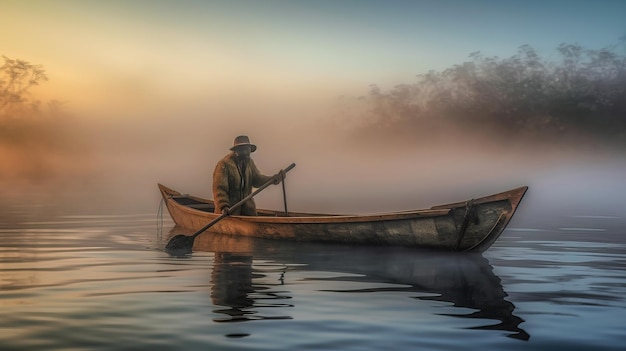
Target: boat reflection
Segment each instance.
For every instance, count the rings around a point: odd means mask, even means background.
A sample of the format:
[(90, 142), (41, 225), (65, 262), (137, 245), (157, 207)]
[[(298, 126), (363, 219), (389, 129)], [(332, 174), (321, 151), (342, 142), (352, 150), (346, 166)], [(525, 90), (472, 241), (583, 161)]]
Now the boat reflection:
[[(524, 321), (513, 313), (516, 307), (504, 298), (508, 296), (503, 289), (500, 278), (495, 275), (489, 261), (480, 254), (466, 254), (426, 251), (402, 248), (386, 248), (293, 242), (211, 234), (197, 237), (192, 251), (214, 252), (215, 264), (211, 275), (212, 285), (211, 297), (214, 305), (227, 307), (214, 311), (228, 316), (214, 320), (220, 322), (243, 321), (257, 319), (291, 319), (284, 313), (289, 309), (281, 308), (278, 316), (261, 316), (260, 310), (267, 311), (262, 307), (290, 307), (290, 293), (282, 283), (283, 272), (278, 272), (278, 266), (293, 267), (297, 270), (350, 273), (348, 277), (342, 276), (341, 281), (393, 284), (392, 286), (353, 290), (331, 290), (340, 293), (391, 291), (416, 292), (415, 299), (447, 302), (459, 308), (460, 314), (444, 314), (453, 317), (476, 319), (478, 324), (487, 319), (497, 322), (473, 327), (470, 329), (499, 330), (508, 332), (507, 336), (522, 340), (529, 340), (529, 334), (518, 326)], [(274, 262), (272, 271), (257, 268), (258, 262)], [(182, 228), (174, 227), (170, 232), (170, 236), (183, 232)], [(266, 279), (268, 274), (274, 275), (273, 279)]]

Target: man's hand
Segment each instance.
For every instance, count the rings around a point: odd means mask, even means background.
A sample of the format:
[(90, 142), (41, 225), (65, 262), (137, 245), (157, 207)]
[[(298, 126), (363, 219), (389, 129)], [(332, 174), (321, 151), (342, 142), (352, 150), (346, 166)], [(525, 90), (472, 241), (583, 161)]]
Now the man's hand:
[(221, 209), (221, 213), (224, 214), (230, 214), (230, 208), (229, 206), (225, 206)]
[(280, 172), (273, 176), (274, 180), (273, 184), (276, 185), (278, 185), (281, 181), (285, 179), (285, 172), (282, 170), (280, 170)]

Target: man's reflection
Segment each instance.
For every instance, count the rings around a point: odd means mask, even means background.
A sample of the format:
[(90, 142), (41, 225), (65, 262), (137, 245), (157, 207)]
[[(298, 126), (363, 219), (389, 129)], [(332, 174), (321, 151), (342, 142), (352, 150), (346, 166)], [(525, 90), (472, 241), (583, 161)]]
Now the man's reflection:
[(247, 296), (253, 292), (252, 277), (252, 256), (241, 255), (225, 252), (216, 252), (211, 277), (212, 284), (211, 295), (212, 301), (214, 305), (224, 306), (229, 308), (216, 310), (214, 312), (225, 314), (230, 318), (218, 319), (214, 320), (218, 322), (230, 322), (247, 320), (246, 316), (255, 313), (246, 309), (254, 305), (254, 301)]
[[(211, 296), (213, 305), (227, 307), (214, 310), (214, 312), (227, 315), (227, 317), (214, 319), (215, 322), (237, 322), (264, 319), (291, 319), (291, 316), (266, 316), (260, 315), (260, 308), (273, 307), (290, 307), (292, 305), (276, 302), (287, 298), (280, 293), (271, 291), (270, 285), (282, 285), (281, 278), (277, 278), (276, 284), (269, 283), (261, 284), (254, 284), (253, 279), (263, 279), (266, 275), (255, 271), (253, 267), (253, 256), (240, 253), (216, 251), (211, 278), (212, 285)], [(258, 302), (264, 300), (263, 305)]]

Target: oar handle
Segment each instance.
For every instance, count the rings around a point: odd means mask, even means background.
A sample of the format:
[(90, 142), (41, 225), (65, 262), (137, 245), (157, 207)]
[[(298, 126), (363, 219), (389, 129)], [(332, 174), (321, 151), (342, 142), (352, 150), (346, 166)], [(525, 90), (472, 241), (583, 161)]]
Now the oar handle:
[[(274, 176), (272, 178), (258, 188), (253, 192), (238, 202), (230, 208), (229, 212), (230, 212), (240, 207), (245, 203), (256, 195), (263, 190), (275, 182)], [(192, 235), (196, 237), (219, 221), (228, 216), (230, 214), (227, 212), (222, 214)], [(293, 163), (281, 171), (284, 173), (286, 173), (295, 167), (297, 164)], [(280, 172), (276, 174), (277, 176)]]
[(292, 164), (288, 166), (288, 167), (283, 170), (284, 173), (286, 173), (295, 167), (296, 165), (297, 164), (293, 163)]

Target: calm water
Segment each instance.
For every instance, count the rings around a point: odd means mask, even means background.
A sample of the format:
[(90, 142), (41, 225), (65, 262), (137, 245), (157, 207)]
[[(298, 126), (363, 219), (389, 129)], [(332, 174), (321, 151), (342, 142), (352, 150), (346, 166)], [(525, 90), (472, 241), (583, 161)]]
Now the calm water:
[(183, 231), (174, 227), (166, 212), (159, 223), (157, 203), (152, 211), (120, 213), (69, 209), (31, 204), (3, 207), (0, 225), (0, 350), (13, 350), (439, 350), (511, 350), (552, 350), (558, 347), (569, 350), (623, 350), (626, 339), (626, 215), (593, 212), (524, 214), (524, 206), (499, 241), (483, 255), (436, 253), (417, 250), (291, 243), (205, 235), (199, 237), (190, 257), (172, 257), (160, 250), (170, 236)]

